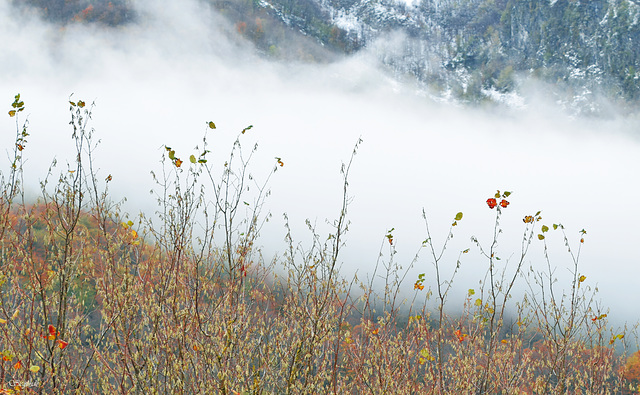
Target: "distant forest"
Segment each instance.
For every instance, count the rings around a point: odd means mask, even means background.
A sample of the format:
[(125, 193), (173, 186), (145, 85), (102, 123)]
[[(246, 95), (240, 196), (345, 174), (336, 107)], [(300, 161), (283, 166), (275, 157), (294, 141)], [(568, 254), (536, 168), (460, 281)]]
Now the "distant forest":
[(111, 26), (117, 26), (132, 22), (135, 17), (135, 13), (132, 8), (131, 1), (126, 0), (28, 0), (22, 2), (14, 0), (14, 5), (21, 4), (26, 4), (32, 8), (37, 9), (44, 19), (57, 23), (67, 23), (78, 22), (99, 23)]
[[(488, 98), (488, 91), (504, 93), (516, 90), (519, 77), (535, 77), (569, 91), (574, 101), (584, 100), (595, 93), (624, 103), (637, 103), (640, 99), (640, 7), (636, 1), (622, 0), (557, 1), (509, 0), (423, 0), (413, 7), (387, 0), (200, 0), (210, 4), (233, 24), (236, 33), (251, 41), (263, 55), (280, 59), (313, 62), (326, 62), (369, 46), (384, 34), (396, 31), (406, 35), (403, 44), (375, 49), (380, 62), (398, 77), (415, 79), (427, 89), (448, 94), (464, 102), (481, 102)], [(85, 22), (116, 26), (135, 22), (137, 17), (130, 0), (27, 0), (26, 4), (39, 10), (43, 17), (57, 23)]]

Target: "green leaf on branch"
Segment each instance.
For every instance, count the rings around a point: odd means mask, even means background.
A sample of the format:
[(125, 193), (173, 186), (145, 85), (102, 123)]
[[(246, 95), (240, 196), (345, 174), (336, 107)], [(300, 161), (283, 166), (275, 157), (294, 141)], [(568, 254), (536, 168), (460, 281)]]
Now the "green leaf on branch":
[(458, 212), (455, 217), (455, 221), (459, 221), (463, 218), (463, 214), (462, 212)]
[(210, 121), (209, 123), (208, 121), (208, 125), (210, 129), (216, 129), (216, 126), (214, 122)]
[(190, 159), (190, 162), (195, 164), (197, 161), (195, 156), (193, 155), (191, 155), (189, 159)]
[(540, 240), (544, 240), (545, 238), (545, 236), (541, 234), (538, 234), (538, 239)]

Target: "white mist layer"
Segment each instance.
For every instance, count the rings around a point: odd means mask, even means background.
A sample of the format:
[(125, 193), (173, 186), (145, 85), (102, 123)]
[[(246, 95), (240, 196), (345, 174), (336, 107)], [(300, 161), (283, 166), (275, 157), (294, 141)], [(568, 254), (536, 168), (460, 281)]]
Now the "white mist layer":
[[(268, 253), (285, 250), (282, 213), (286, 211), (298, 239), (308, 239), (303, 220), (310, 218), (325, 234), (331, 229), (323, 222), (339, 216), (342, 185), (339, 170), (360, 137), (364, 140), (353, 163), (349, 184), (353, 200), (349, 208), (350, 230), (342, 259), (344, 274), (371, 275), (387, 230), (393, 228), (399, 254), (395, 258), (406, 267), (426, 236), (420, 211), (425, 208), (434, 240), (442, 244), (455, 214), (461, 210), (465, 216), (456, 229), (443, 270), (452, 270), (459, 251), (471, 247), (473, 252), (463, 258), (456, 290), (459, 296), (476, 287), (487, 266), (469, 239), (474, 234), (487, 249), (492, 236), (495, 213), (484, 203), (497, 189), (513, 191), (510, 205), (504, 212), (499, 254), (514, 263), (519, 255), (524, 216), (542, 210), (543, 224), (563, 223), (575, 251), (583, 228), (587, 230), (578, 270), (587, 276), (587, 285), (598, 286), (603, 305), (612, 307), (611, 318), (638, 321), (640, 315), (631, 301), (640, 300), (635, 227), (640, 221), (640, 189), (636, 182), (640, 161), (640, 146), (637, 139), (638, 120), (613, 116), (606, 119), (570, 119), (531, 92), (524, 110), (504, 112), (474, 110), (432, 103), (386, 77), (364, 53), (331, 65), (281, 64), (254, 57), (250, 46), (231, 42), (233, 31), (220, 16), (194, 2), (143, 2), (141, 24), (107, 31), (77, 24), (61, 29), (34, 19), (20, 19), (4, 2), (0, 3), (0, 32), (6, 46), (0, 54), (0, 96), (7, 108), (18, 91), (26, 103), (30, 134), (25, 175), (28, 189), (35, 194), (50, 162), (55, 156), (62, 162), (72, 158), (67, 97), (97, 102), (92, 125), (102, 142), (96, 153), (101, 178), (111, 173), (113, 198), (127, 197), (129, 212), (154, 212), (150, 170), (158, 170), (163, 145), (170, 145), (187, 158), (204, 135), (206, 121), (215, 121), (219, 129), (209, 133), (214, 155), (223, 161), (236, 134), (246, 126), (255, 125), (247, 137), (247, 148), (256, 140), (261, 145), (253, 163), (256, 176), (268, 173), (277, 155), (286, 165), (274, 175), (267, 207), (275, 217), (263, 230), (262, 243)], [(571, 258), (565, 251), (560, 233), (548, 235), (556, 275), (566, 280)], [(430, 280), (434, 275), (426, 249), (404, 286), (410, 296), (417, 273), (425, 272)], [(7, 116), (0, 123), (0, 145), (9, 151), (15, 131), (15, 121)], [(541, 242), (534, 240), (526, 265), (545, 269)], [(459, 305), (460, 298), (453, 298), (452, 309)]]

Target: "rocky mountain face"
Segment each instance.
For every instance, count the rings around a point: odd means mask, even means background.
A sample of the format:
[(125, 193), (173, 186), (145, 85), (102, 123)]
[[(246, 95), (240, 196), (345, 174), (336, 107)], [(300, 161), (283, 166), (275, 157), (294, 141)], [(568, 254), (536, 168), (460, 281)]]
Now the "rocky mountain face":
[(471, 103), (491, 101), (508, 101), (511, 93), (516, 93), (523, 80), (535, 78), (553, 85), (559, 102), (577, 112), (599, 112), (599, 97), (605, 97), (621, 105), (636, 103), (640, 97), (640, 24), (640, 7), (636, 1), (618, 0), (571, 1), (567, 0), (538, 1), (488, 0), (423, 0), (412, 6), (388, 0), (310, 0), (299, 2), (280, 0), (260, 0), (256, 5), (271, 10), (282, 22), (315, 38), (323, 45), (346, 52), (356, 51), (368, 47), (374, 51), (381, 64), (397, 77), (414, 78), (426, 91), (437, 97)]
[[(558, 102), (575, 112), (599, 113), (599, 98), (605, 98), (621, 107), (634, 108), (640, 98), (640, 6), (636, 0), (546, 0), (422, 0), (411, 5), (390, 0), (200, 0), (208, 3), (233, 23), (237, 34), (251, 41), (263, 55), (277, 59), (313, 62), (327, 62), (362, 50), (371, 51), (380, 64), (398, 79), (414, 81), (420, 90), (437, 99), (476, 104), (502, 102), (512, 105), (523, 84), (532, 79), (543, 81), (552, 86)], [(124, 23), (135, 23), (136, 18), (131, 2), (99, 0), (27, 0), (29, 4), (43, 10), (43, 15), (60, 23), (73, 21), (100, 22), (113, 26)]]

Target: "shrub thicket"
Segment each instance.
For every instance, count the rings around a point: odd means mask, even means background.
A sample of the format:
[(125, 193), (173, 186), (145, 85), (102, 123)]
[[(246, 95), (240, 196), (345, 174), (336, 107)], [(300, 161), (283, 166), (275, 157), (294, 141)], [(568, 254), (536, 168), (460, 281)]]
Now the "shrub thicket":
[[(341, 251), (348, 228), (348, 178), (353, 159), (342, 166), (343, 184), (342, 206), (328, 238), (322, 237), (310, 223), (311, 245), (298, 244), (288, 226), (283, 256), (266, 262), (255, 242), (268, 214), (262, 212), (270, 177), (285, 164), (277, 157), (265, 182), (259, 182), (249, 173), (253, 151), (242, 150), (241, 141), (251, 127), (241, 130), (226, 159), (211, 159), (206, 137), (197, 152), (184, 160), (169, 146), (163, 154), (162, 169), (153, 175), (157, 183), (158, 213), (131, 221), (122, 213), (120, 204), (109, 199), (108, 185), (112, 177), (100, 178), (92, 163), (96, 145), (89, 123), (93, 106), (81, 101), (70, 101), (72, 137), (77, 156), (58, 174), (54, 163), (41, 185), (41, 196), (35, 205), (24, 201), (23, 154), (28, 151), (28, 125), (18, 123), (24, 104), (17, 94), (9, 115), (16, 118), (16, 137), (9, 168), (0, 173), (0, 346), (3, 357), (0, 367), (0, 388), (13, 393), (135, 393), (234, 394), (281, 393), (506, 394), (623, 393), (637, 386), (638, 355), (627, 360), (613, 347), (627, 344), (626, 330), (614, 332), (608, 325), (606, 314), (594, 307), (593, 294), (578, 266), (584, 231), (574, 247), (560, 225), (542, 226), (540, 213), (525, 216), (522, 249), (507, 271), (499, 260), (497, 245), (501, 232), (500, 218), (508, 209), (510, 192), (498, 192), (486, 202), (496, 214), (492, 241), (474, 240), (486, 264), (486, 275), (479, 288), (468, 290), (462, 314), (448, 314), (447, 299), (459, 266), (445, 279), (443, 254), (463, 213), (455, 214), (444, 245), (434, 244), (425, 214), (426, 236), (423, 246), (434, 269), (412, 281), (415, 296), (409, 301), (400, 296), (407, 274), (396, 262), (393, 229), (384, 235), (380, 258), (371, 277), (385, 280), (379, 293), (372, 282), (343, 278), (338, 271)], [(573, 262), (571, 281), (564, 290), (555, 284), (552, 264), (546, 253), (546, 270), (526, 267), (525, 258), (534, 241), (543, 245), (554, 230), (563, 237)], [(523, 300), (511, 302), (515, 282), (525, 282), (529, 290)], [(507, 308), (514, 310), (514, 320), (506, 320)]]

